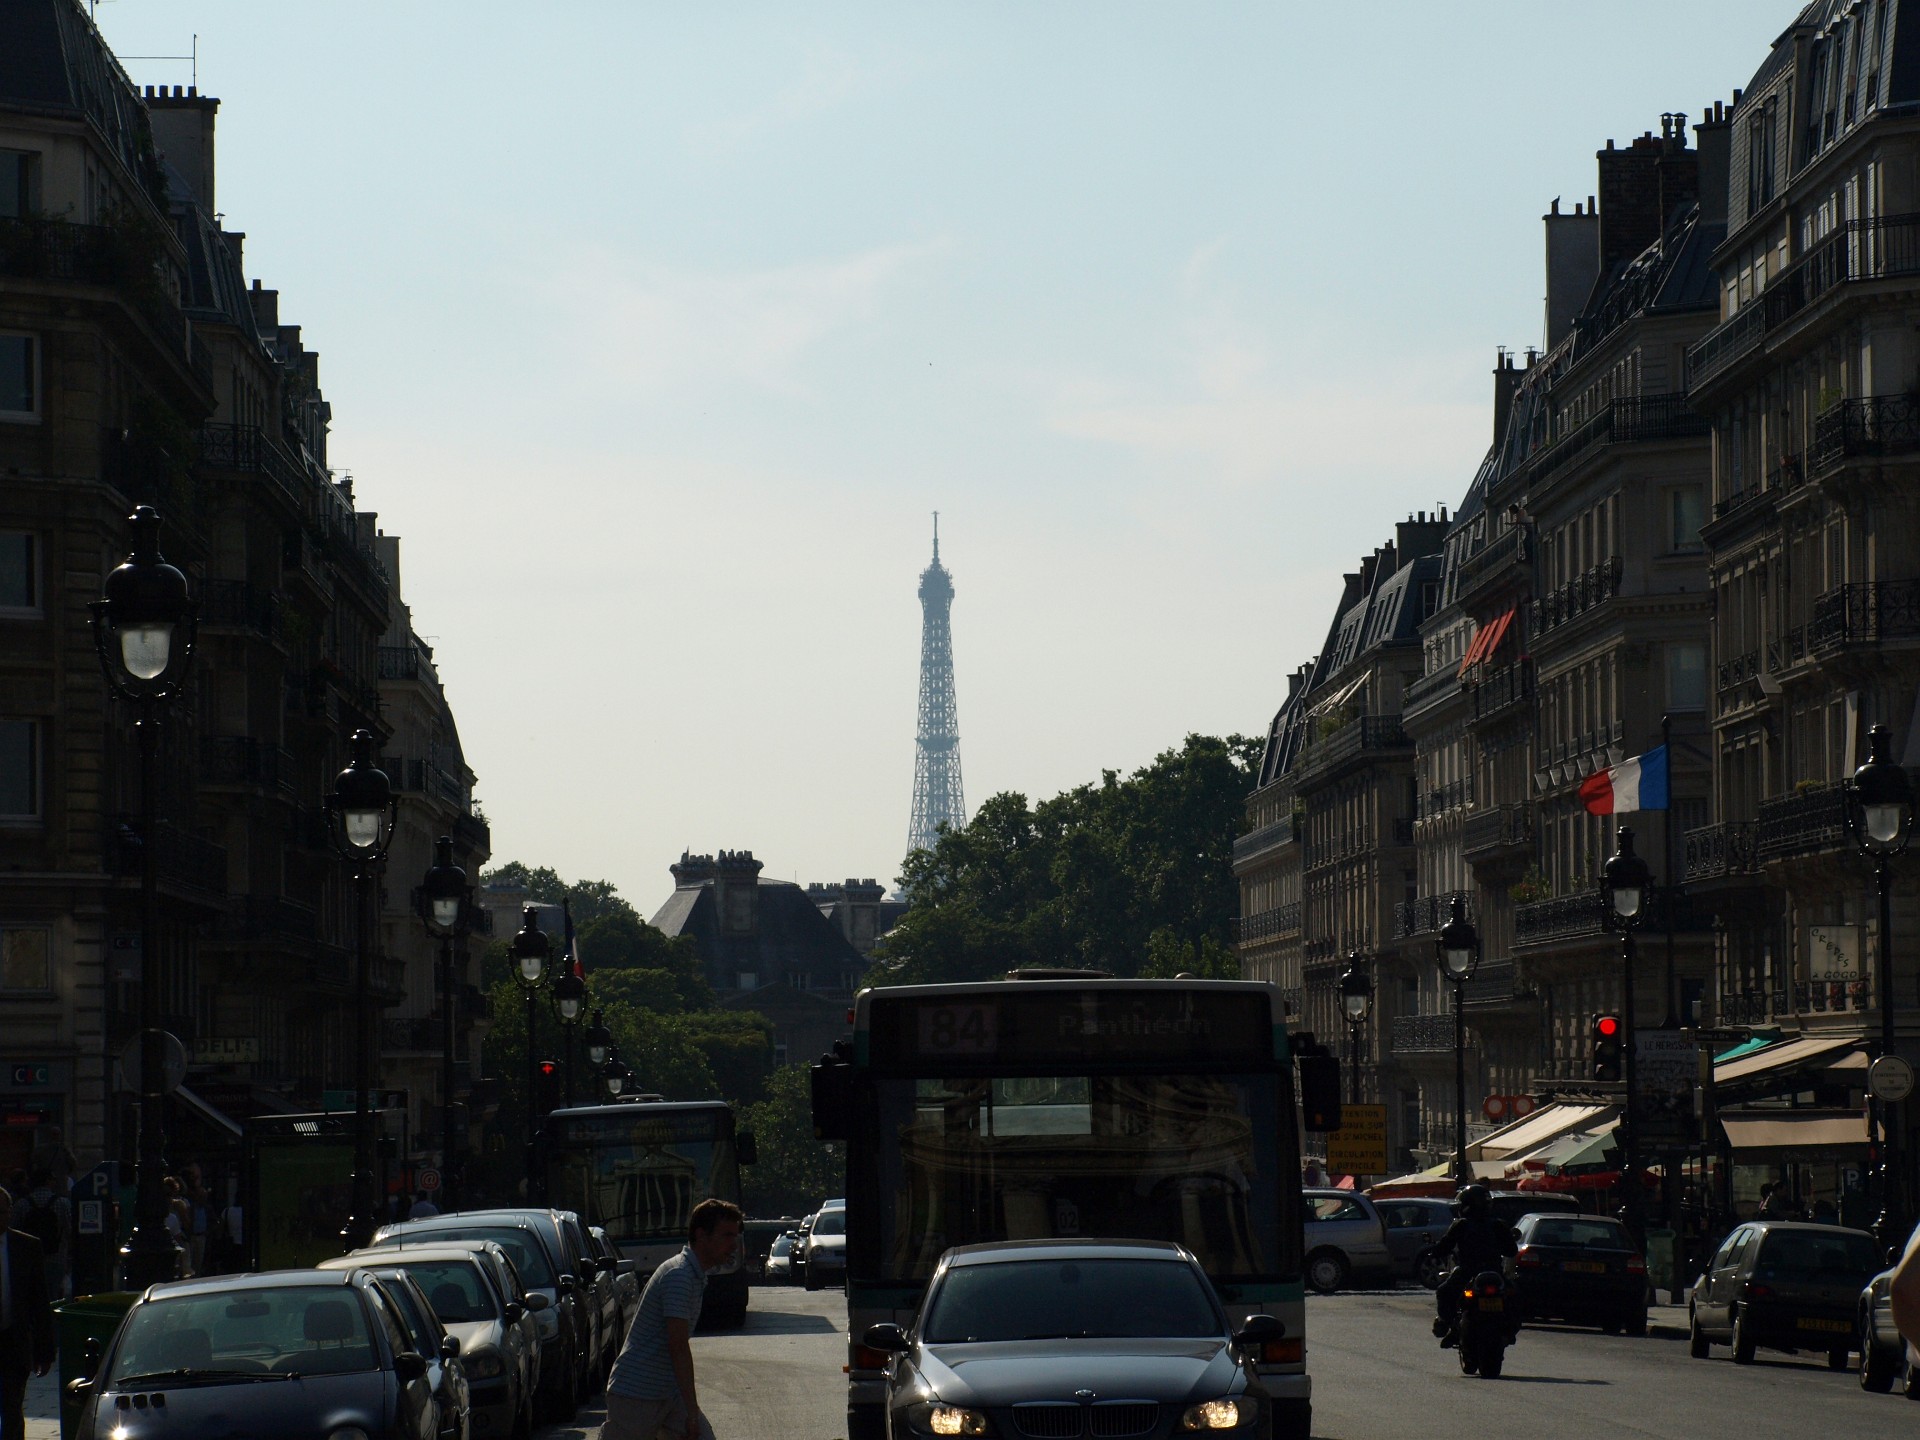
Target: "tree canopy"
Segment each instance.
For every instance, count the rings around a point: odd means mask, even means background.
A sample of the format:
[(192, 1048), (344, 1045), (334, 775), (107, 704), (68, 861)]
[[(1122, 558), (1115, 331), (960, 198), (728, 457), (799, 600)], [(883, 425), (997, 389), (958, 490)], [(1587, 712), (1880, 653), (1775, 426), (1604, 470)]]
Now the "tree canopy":
[(1257, 772), (1262, 743), (1255, 738), (1193, 736), (1128, 776), (1105, 770), (1100, 780), (1034, 805), (1012, 791), (989, 798), (966, 827), (907, 857), (903, 882), (912, 904), (902, 922), (881, 942), (876, 980), (892, 983), (988, 979), (1019, 966), (1091, 966), (1126, 976), (1171, 974), (1238, 975), (1231, 947), (1231, 923), (1239, 908), (1231, 852)]

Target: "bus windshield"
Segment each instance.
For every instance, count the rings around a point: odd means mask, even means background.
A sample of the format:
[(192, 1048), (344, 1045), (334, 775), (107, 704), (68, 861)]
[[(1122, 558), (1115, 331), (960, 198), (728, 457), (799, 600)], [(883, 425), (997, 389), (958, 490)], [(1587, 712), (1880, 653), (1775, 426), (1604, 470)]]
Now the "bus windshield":
[(547, 1146), (548, 1203), (580, 1213), (583, 1223), (603, 1226), (614, 1244), (684, 1239), (693, 1206), (710, 1195), (737, 1201), (739, 1183), (731, 1112), (724, 1107), (666, 1111), (636, 1106), (629, 1112), (550, 1116)]
[(1089, 1074), (1073, 1076), (977, 1076), (943, 1079), (891, 1077), (879, 1081), (881, 1191), (893, 1200), (882, 1206), (881, 1279), (924, 1282), (948, 1246), (985, 1241), (1084, 1236), (1178, 1241), (1218, 1280), (1296, 1271), (1298, 1244), (1281, 1233), (1287, 1198), (1277, 1194), (1280, 1081), (1276, 1075)]

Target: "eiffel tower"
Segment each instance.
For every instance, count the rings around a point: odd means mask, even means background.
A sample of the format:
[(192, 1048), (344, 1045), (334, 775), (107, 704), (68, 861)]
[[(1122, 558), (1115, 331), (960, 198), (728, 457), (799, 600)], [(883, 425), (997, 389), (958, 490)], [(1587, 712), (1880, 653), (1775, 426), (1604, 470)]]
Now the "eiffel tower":
[(933, 848), (943, 827), (959, 830), (967, 821), (963, 794), (950, 630), (950, 608), (954, 593), (951, 577), (939, 560), (937, 511), (934, 516), (933, 560), (920, 577), (919, 596), (924, 611), (914, 789), (908, 850)]

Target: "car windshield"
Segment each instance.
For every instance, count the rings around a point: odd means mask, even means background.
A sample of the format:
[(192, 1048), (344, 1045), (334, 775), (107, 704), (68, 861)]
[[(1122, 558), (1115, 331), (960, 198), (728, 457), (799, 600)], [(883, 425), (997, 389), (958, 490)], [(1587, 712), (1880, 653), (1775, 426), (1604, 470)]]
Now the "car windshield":
[(1623, 1227), (1615, 1223), (1602, 1220), (1564, 1220), (1555, 1218), (1534, 1221), (1526, 1239), (1529, 1244), (1627, 1251), (1635, 1249), (1633, 1241)]
[(1024, 1259), (951, 1267), (930, 1300), (921, 1336), (931, 1344), (1080, 1338), (1219, 1337), (1224, 1327), (1204, 1284), (1188, 1264), (1177, 1260), (1105, 1259)]
[(524, 1228), (474, 1226), (439, 1228), (428, 1231), (412, 1232), (400, 1237), (389, 1237), (376, 1243), (383, 1247), (399, 1245), (402, 1241), (416, 1245), (430, 1244), (437, 1240), (478, 1239), (494, 1241), (508, 1254), (525, 1285), (535, 1289), (555, 1287), (556, 1277), (544, 1247), (532, 1232)]
[(1877, 1243), (1870, 1236), (1848, 1232), (1772, 1231), (1765, 1236), (1757, 1261), (1758, 1268), (1771, 1270), (1777, 1276), (1858, 1276), (1862, 1283), (1883, 1267)]
[(790, 1252), (793, 1242), (793, 1237), (783, 1234), (774, 1241), (769, 1254), (776, 1256), (784, 1256)]
[(497, 1318), (498, 1314), (492, 1294), (474, 1263), (465, 1261), (403, 1261), (396, 1262), (395, 1267), (409, 1273), (425, 1294), (442, 1324), (471, 1322)]
[(845, 1234), (845, 1211), (832, 1211), (821, 1214), (811, 1233), (815, 1236), (841, 1236)]
[(373, 1369), (378, 1363), (361, 1298), (351, 1287), (315, 1285), (160, 1298), (137, 1305), (129, 1315), (114, 1354), (108, 1381), (119, 1385), (150, 1377), (223, 1379), (262, 1376), (325, 1375)]

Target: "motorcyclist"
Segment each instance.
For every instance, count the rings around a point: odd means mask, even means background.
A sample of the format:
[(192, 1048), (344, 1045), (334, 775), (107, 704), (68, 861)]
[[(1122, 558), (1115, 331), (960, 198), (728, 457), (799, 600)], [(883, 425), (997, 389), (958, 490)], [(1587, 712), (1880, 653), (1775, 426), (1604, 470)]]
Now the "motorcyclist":
[(1518, 1253), (1512, 1228), (1491, 1215), (1491, 1193), (1485, 1185), (1471, 1184), (1459, 1191), (1454, 1203), (1457, 1217), (1434, 1249), (1436, 1259), (1443, 1261), (1452, 1256), (1455, 1264), (1437, 1290), (1437, 1315), (1432, 1328), (1445, 1347), (1451, 1343), (1451, 1334), (1464, 1289), (1482, 1271), (1502, 1269), (1504, 1259)]

